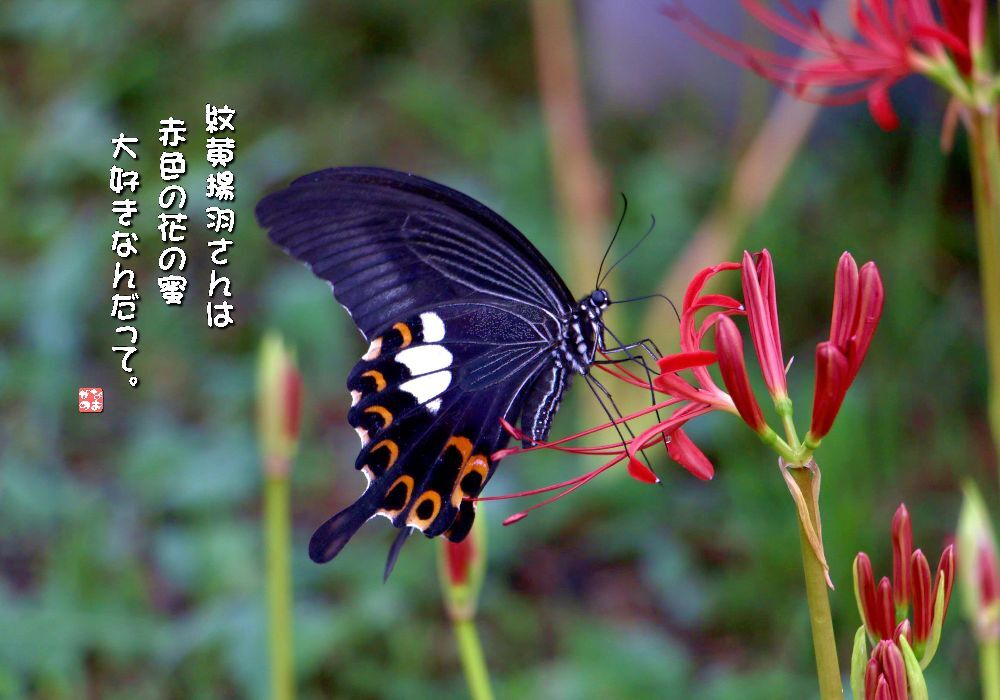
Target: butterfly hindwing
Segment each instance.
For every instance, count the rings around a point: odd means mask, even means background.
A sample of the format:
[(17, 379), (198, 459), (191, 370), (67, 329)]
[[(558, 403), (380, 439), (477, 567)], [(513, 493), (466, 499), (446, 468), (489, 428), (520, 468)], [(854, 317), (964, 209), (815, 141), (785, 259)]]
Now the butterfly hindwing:
[[(315, 533), (309, 552), (318, 562), (332, 558), (367, 518), (380, 514), (390, 519), (395, 527), (418, 529), (430, 538), (443, 534), (457, 542), (467, 534), (475, 514), (471, 499), (477, 497), (496, 467), (490, 456), (508, 441), (500, 419), (515, 420), (521, 410), (526, 387), (539, 373), (539, 359), (548, 347), (544, 338), (523, 322), (524, 316), (504, 317), (509, 312), (477, 304), (450, 304), (435, 312), (425, 312), (395, 324), (374, 339), (347, 379), (353, 403), (347, 418), (363, 442), (355, 465), (368, 479), (367, 489), (356, 503), (335, 516)], [(519, 338), (512, 347), (502, 344), (496, 333)], [(509, 330), (516, 318), (526, 325), (517, 331)]]

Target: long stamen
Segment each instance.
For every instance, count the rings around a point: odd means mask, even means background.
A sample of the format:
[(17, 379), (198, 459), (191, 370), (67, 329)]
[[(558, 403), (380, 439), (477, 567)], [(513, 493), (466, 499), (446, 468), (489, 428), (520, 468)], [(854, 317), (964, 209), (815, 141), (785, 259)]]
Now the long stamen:
[(615, 459), (608, 462), (594, 470), (565, 481), (545, 486), (514, 493), (488, 496), (483, 496), (467, 499), (474, 502), (485, 501), (493, 501), (506, 500), (542, 494), (576, 485), (588, 481), (625, 458), (624, 454), (619, 454)]
[(626, 458), (624, 454), (614, 460), (610, 461), (601, 467), (586, 475), (576, 483), (561, 492), (507, 518), (503, 522), (504, 525), (509, 525), (519, 521), (525, 517), (532, 511), (556, 501), (573, 492), (600, 474), (614, 466)]

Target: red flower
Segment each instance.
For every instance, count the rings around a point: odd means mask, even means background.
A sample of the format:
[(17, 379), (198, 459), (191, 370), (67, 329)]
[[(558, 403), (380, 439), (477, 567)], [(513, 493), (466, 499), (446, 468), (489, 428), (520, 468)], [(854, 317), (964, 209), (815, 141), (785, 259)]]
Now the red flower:
[(728, 59), (750, 69), (799, 97), (823, 104), (848, 104), (867, 100), (873, 118), (885, 131), (898, 127), (898, 119), (890, 103), (888, 91), (898, 81), (914, 73), (928, 74), (943, 82), (969, 72), (972, 58), (982, 45), (985, 19), (985, 0), (937, 0), (940, 17), (936, 16), (930, 0), (851, 0), (851, 19), (857, 38), (853, 39), (832, 31), (814, 10), (806, 12), (795, 7), (790, 0), (778, 0), (785, 13), (771, 9), (759, 0), (741, 0), (742, 7), (768, 30), (808, 52), (806, 57), (795, 58), (756, 48), (728, 37), (705, 23), (680, 0), (672, 0), (665, 13), (701, 42)]
[[(892, 522), (893, 578), (883, 577), (876, 586), (869, 557), (863, 552), (859, 552), (854, 563), (854, 577), (855, 593), (860, 616), (872, 640), (897, 640), (900, 635), (906, 636), (922, 666), (926, 666), (935, 652), (941, 624), (947, 611), (955, 576), (954, 546), (950, 545), (943, 551), (933, 581), (928, 561), (920, 549), (912, 552), (912, 528), (906, 506), (901, 504), (897, 510)], [(913, 621), (911, 626), (907, 617), (911, 602), (913, 607)]]
[[(853, 258), (845, 253), (838, 269), (830, 340), (821, 344), (816, 357), (831, 359), (819, 363), (812, 429), (804, 442), (786, 432), (786, 442), (769, 426), (753, 392), (745, 361), (742, 336), (732, 317), (744, 315), (766, 385), (785, 429), (791, 428), (791, 403), (788, 398), (779, 328), (773, 264), (768, 250), (755, 256), (745, 252), (742, 263), (725, 262), (701, 270), (689, 284), (681, 305), (679, 352), (658, 359), (659, 374), (649, 383), (623, 365), (598, 365), (594, 366), (633, 386), (666, 394), (668, 398), (636, 413), (565, 438), (524, 448), (514, 447), (494, 453), (494, 460), (534, 449), (554, 449), (578, 454), (603, 455), (609, 460), (596, 469), (569, 480), (538, 489), (510, 495), (483, 497), (480, 501), (557, 492), (545, 500), (507, 518), (506, 525), (518, 521), (534, 509), (565, 496), (617, 464), (625, 461), (629, 475), (647, 484), (660, 481), (640, 456), (660, 441), (666, 442), (669, 456), (699, 479), (711, 479), (715, 471), (710, 461), (682, 430), (688, 421), (717, 409), (738, 415), (790, 465), (806, 465), (819, 442), (828, 431), (868, 349), (881, 313), (883, 293), (876, 266), (869, 262), (859, 272)], [(663, 409), (672, 410), (671, 415), (623, 442), (611, 442), (588, 447), (570, 446), (573, 441)], [(705, 287), (715, 276), (740, 270), (746, 305), (730, 296), (705, 292)], [(504, 423), (505, 430), (520, 441), (525, 436), (514, 426)], [(708, 369), (717, 362), (723, 386), (719, 386)], [(702, 347), (710, 331), (714, 331), (715, 351)]]

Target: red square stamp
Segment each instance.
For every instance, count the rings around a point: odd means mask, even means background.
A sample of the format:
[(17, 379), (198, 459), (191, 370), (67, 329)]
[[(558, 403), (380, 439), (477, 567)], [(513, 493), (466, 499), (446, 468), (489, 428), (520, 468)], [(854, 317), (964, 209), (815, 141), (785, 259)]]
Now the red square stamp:
[(102, 412), (104, 407), (103, 388), (80, 388), (78, 391), (78, 400), (79, 412), (84, 413), (93, 413)]

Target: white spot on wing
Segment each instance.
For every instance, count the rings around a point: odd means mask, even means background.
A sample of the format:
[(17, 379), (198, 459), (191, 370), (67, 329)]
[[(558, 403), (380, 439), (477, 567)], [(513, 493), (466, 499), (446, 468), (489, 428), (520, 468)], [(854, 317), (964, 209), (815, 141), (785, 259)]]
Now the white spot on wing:
[(420, 315), (422, 326), (423, 341), (427, 343), (434, 343), (443, 339), (445, 335), (445, 329), (443, 321), (437, 314), (431, 312), (427, 312)]
[(432, 414), (436, 414), (439, 412), (442, 402), (442, 398), (438, 398), (426, 403), (425, 406)]
[(368, 444), (370, 438), (367, 430), (361, 427), (356, 427), (355, 430), (359, 437), (361, 441), (362, 447)]
[[(452, 373), (448, 371), (440, 371), (414, 378), (402, 383), (399, 388), (414, 396), (418, 404), (424, 404), (441, 395), (451, 383)], [(438, 399), (438, 409), (441, 403)], [(431, 410), (436, 413), (436, 408)]]
[(447, 349), (440, 345), (419, 345), (402, 350), (395, 356), (395, 360), (407, 366), (413, 376), (426, 374), (447, 368), (451, 365), (453, 357)]

